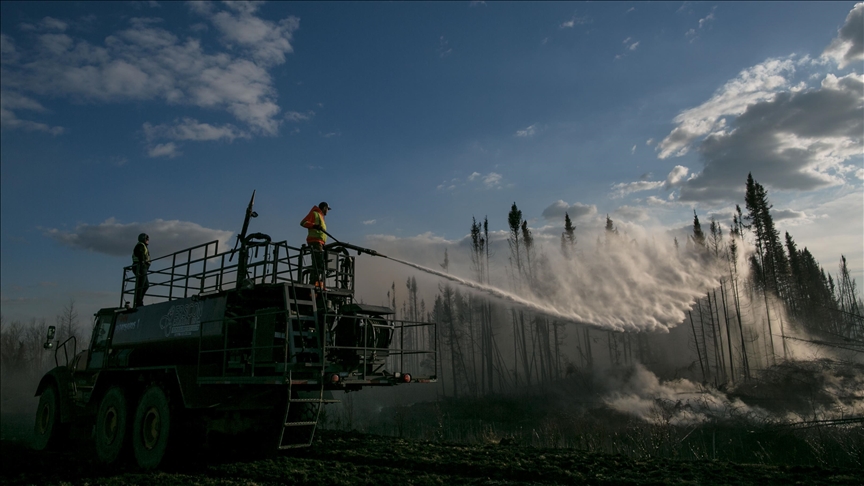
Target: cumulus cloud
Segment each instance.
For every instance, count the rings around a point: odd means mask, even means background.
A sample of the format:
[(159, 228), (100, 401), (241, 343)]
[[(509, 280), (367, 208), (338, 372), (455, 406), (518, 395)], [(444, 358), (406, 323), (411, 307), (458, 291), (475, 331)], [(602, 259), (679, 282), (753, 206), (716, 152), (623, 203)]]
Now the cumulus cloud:
[(780, 90), (789, 88), (788, 75), (794, 72), (795, 66), (793, 59), (770, 59), (756, 66), (744, 70), (734, 79), (728, 82), (714, 94), (710, 100), (696, 107), (688, 109), (675, 117), (676, 128), (657, 145), (660, 159), (664, 159), (673, 156), (682, 156), (688, 152), (691, 144), (699, 138), (726, 126), (724, 116), (735, 116), (743, 114), (749, 105), (762, 101), (771, 100)]
[(148, 149), (148, 155), (153, 158), (160, 157), (174, 158), (182, 154), (182, 152), (179, 152), (178, 148), (174, 142), (169, 142), (162, 144), (157, 144), (153, 146)]
[(255, 16), (260, 4), (253, 2), (244, 2), (226, 3), (227, 10), (217, 10), (212, 3), (194, 2), (193, 9), (211, 21), (216, 28), (222, 35), (222, 42), (229, 47), (238, 46), (250, 53), (253, 59), (265, 65), (273, 65), (285, 63), (285, 54), (292, 53), (293, 49), (291, 43), (293, 36), (293, 32), (299, 28), (299, 19), (293, 16), (288, 17), (277, 22), (268, 21)]
[(150, 237), (150, 253), (157, 256), (170, 253), (218, 239), (222, 251), (228, 248), (228, 242), (234, 232), (206, 228), (194, 223), (175, 220), (168, 221), (157, 219), (149, 222), (124, 224), (117, 222), (113, 217), (99, 224), (81, 224), (71, 231), (52, 229), (45, 230), (45, 235), (66, 246), (116, 256), (126, 256), (130, 255), (140, 233), (147, 233)]
[(845, 183), (844, 175), (856, 169), (847, 162), (861, 156), (864, 139), (864, 82), (860, 76), (850, 75), (840, 78), (828, 75), (820, 88), (779, 93), (773, 99), (752, 104), (734, 122), (731, 130), (713, 133), (702, 141), (699, 149), (704, 165), (704, 170), (681, 186), (681, 201), (724, 200), (743, 192), (743, 175), (749, 172), (764, 185), (779, 189), (807, 191)]
[(161, 139), (201, 141), (208, 141), (223, 140), (232, 141), (237, 138), (245, 138), (250, 136), (229, 123), (221, 126), (216, 126), (199, 122), (196, 120), (188, 117), (181, 120), (175, 120), (172, 125), (163, 124), (154, 126), (149, 123), (143, 124), (143, 130), (148, 140)]
[(667, 176), (665, 181), (651, 181), (651, 173), (645, 174), (641, 176), (639, 181), (626, 183), (617, 183), (612, 186), (612, 192), (609, 197), (615, 198), (619, 198), (632, 193), (660, 189), (671, 190), (681, 185), (687, 176), (689, 169), (677, 164)]
[(845, 23), (838, 31), (838, 35), (825, 50), (821, 56), (834, 60), (840, 69), (844, 68), (850, 63), (864, 61), (864, 3), (857, 3), (847, 16)]
[[(674, 119), (676, 126), (656, 147), (660, 159), (684, 155), (695, 147), (704, 168), (680, 184), (679, 200), (685, 202), (720, 202), (741, 198), (747, 173), (751, 173), (760, 183), (773, 189), (809, 191), (843, 184), (855, 177), (860, 165), (851, 161), (859, 160), (864, 146), (864, 77), (856, 73), (841, 75), (829, 73), (818, 76), (809, 76), (808, 82), (795, 81), (796, 69), (817, 66), (808, 56), (792, 56), (781, 59), (771, 59), (745, 70), (724, 85), (706, 102), (682, 112)], [(863, 30), (861, 23), (864, 4), (857, 4), (847, 18), (847, 22), (824, 55), (845, 63), (861, 55), (859, 37), (851, 40)]]
[(673, 169), (667, 176), (667, 178), (664, 184), (664, 188), (669, 189), (679, 186), (683, 182), (689, 171), (687, 167), (676, 165)]
[(483, 177), (482, 180), (483, 184), (488, 188), (492, 188), (500, 185), (503, 177), (502, 175), (494, 172), (490, 172), (490, 173)]
[(577, 202), (571, 205), (562, 200), (558, 200), (543, 210), (542, 215), (547, 221), (553, 221), (557, 222), (564, 219), (566, 213), (573, 219), (577, 219), (591, 217), (597, 214), (597, 209), (595, 205), (588, 205)]
[(660, 181), (635, 181), (637, 182), (623, 183), (617, 183), (612, 186), (613, 192), (609, 195), (614, 198), (620, 198), (631, 193), (657, 189), (664, 186), (664, 182)]
[(64, 128), (59, 126), (51, 126), (47, 124), (30, 120), (22, 120), (17, 117), (15, 111), (18, 110), (29, 110), (34, 112), (43, 113), (47, 111), (39, 102), (21, 94), (13, 91), (0, 90), (0, 124), (3, 128), (22, 129), (29, 131), (42, 131), (54, 135), (58, 135), (64, 132)]
[(808, 216), (804, 212), (800, 211), (796, 211), (791, 209), (773, 209), (771, 212), (772, 216), (775, 221), (786, 220), (800, 219), (804, 219)]
[[(292, 35), (299, 25), (299, 19), (289, 17), (273, 23), (255, 16), (259, 4), (214, 4), (194, 2), (189, 6), (213, 25), (226, 49), (221, 52), (208, 52), (195, 37), (180, 38), (162, 26), (161, 19), (131, 18), (128, 26), (107, 36), (101, 46), (67, 35), (55, 19), (43, 19), (41, 33), (39, 29), (29, 34), (27, 48), (23, 51), (5, 34), (2, 39), (3, 67), (2, 87), (4, 91), (33, 96), (64, 97), (80, 102), (119, 102), (160, 100), (171, 105), (187, 105), (228, 112), (255, 134), (276, 135), (280, 124), (277, 95), (269, 69), (285, 62), (285, 55), (293, 52)], [(10, 112), (5, 120), (16, 120), (15, 112)], [(21, 62), (26, 55), (27, 63)]]

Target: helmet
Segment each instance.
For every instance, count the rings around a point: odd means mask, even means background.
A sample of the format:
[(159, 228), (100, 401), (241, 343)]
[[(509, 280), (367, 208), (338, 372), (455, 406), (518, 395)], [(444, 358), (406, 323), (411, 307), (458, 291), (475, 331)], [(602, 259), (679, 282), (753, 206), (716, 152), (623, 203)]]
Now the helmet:
[(143, 243), (144, 241), (149, 239), (149, 235), (146, 234), (146, 233), (142, 233), (138, 235), (138, 241)]
[(321, 209), (331, 209), (333, 208), (329, 206), (327, 202), (322, 202), (318, 204), (318, 207)]

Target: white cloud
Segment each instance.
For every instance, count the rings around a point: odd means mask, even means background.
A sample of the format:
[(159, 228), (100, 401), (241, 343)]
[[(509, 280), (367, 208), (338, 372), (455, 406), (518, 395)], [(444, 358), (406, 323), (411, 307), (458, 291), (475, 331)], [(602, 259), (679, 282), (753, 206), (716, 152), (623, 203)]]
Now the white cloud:
[[(192, 37), (181, 39), (161, 26), (161, 19), (131, 18), (128, 27), (105, 37), (104, 45), (94, 45), (86, 40), (59, 33), (48, 33), (36, 36), (28, 48), (23, 51), (5, 33), (2, 39), (3, 65), (2, 87), (4, 91), (47, 97), (66, 97), (81, 102), (122, 102), (158, 99), (170, 105), (189, 105), (228, 112), (259, 135), (276, 135), (280, 124), (276, 90), (268, 69), (285, 62), (285, 55), (292, 52), (291, 39), (300, 22), (291, 16), (275, 22), (255, 17), (258, 4), (226, 5), (191, 3), (190, 8), (203, 16), (214, 25), (227, 49), (222, 52), (206, 52), (199, 40)], [(47, 18), (40, 25), (62, 31), (59, 21)], [(21, 65), (17, 60), (25, 54), (29, 62)], [(17, 119), (14, 112), (6, 120)]]
[(368, 220), (361, 222), (365, 225), (372, 225), (376, 223), (376, 220), (374, 219), (370, 220)]
[(664, 186), (664, 182), (660, 181), (636, 181), (638, 182), (622, 183), (617, 183), (612, 186), (613, 193), (609, 194), (611, 198), (620, 198), (631, 193), (657, 189)]
[(681, 201), (721, 201), (739, 197), (743, 191), (744, 174), (750, 173), (763, 185), (776, 189), (809, 191), (830, 186), (843, 185), (856, 169), (848, 161), (859, 160), (864, 147), (864, 80), (855, 74), (839, 78), (829, 74), (818, 88), (796, 91), (791, 90), (778, 93), (771, 99), (754, 103), (732, 122), (729, 130), (716, 131), (700, 142), (699, 150), (705, 168), (681, 186)]
[(290, 111), (286, 112), (285, 117), (286, 120), (292, 122), (309, 121), (315, 114), (315, 112), (311, 110), (305, 113), (302, 113), (294, 111)]
[(293, 32), (299, 28), (299, 19), (293, 16), (274, 22), (262, 19), (253, 15), (259, 6), (250, 2), (241, 7), (237, 4), (228, 4), (235, 12), (224, 11), (214, 13), (210, 8), (205, 14), (223, 35), (223, 42), (230, 47), (237, 45), (251, 53), (252, 57), (265, 65), (273, 65), (285, 63), (285, 55), (294, 51), (291, 43)]
[(577, 202), (571, 205), (562, 200), (558, 200), (543, 210), (542, 215), (547, 221), (554, 221), (563, 220), (566, 212), (573, 220), (578, 219), (591, 217), (597, 214), (597, 209), (595, 205), (588, 205)]
[(529, 126), (524, 129), (517, 130), (514, 136), (526, 138), (535, 136), (537, 124), (536, 123)]
[(639, 181), (626, 183), (617, 183), (612, 186), (613, 191), (610, 195), (613, 199), (622, 197), (628, 194), (645, 191), (654, 190), (662, 188), (668, 190), (679, 186), (684, 182), (689, 170), (685, 167), (677, 165), (669, 173), (665, 181), (650, 181), (651, 174), (643, 174)]
[(668, 189), (673, 188), (679, 186), (683, 182), (689, 171), (689, 169), (680, 165), (676, 165), (673, 169), (667, 176), (667, 178), (664, 184), (664, 188)]
[(559, 25), (559, 29), (572, 28), (576, 25), (583, 25), (589, 23), (590, 19), (587, 17), (578, 17), (575, 15), (568, 20), (563, 22)]
[(178, 156), (182, 153), (178, 151), (176, 144), (172, 142), (169, 142), (164, 144), (158, 144), (149, 148), (148, 151), (148, 155), (151, 157), (164, 157), (173, 158)]
[(14, 110), (28, 110), (36, 112), (43, 113), (47, 111), (39, 102), (13, 91), (6, 91), (0, 90), (0, 126), (7, 129), (23, 129), (29, 131), (40, 131), (56, 135), (62, 134), (65, 128), (58, 126), (53, 127), (43, 123), (19, 119)]
[(454, 178), (449, 181), (444, 181), (436, 187), (440, 190), (452, 191), (458, 187), (464, 187), (468, 183), (480, 183), (487, 189), (498, 189), (502, 187), (503, 177), (501, 174), (494, 172), (490, 172), (485, 175), (475, 171), (470, 174), (464, 181), (459, 178)]
[(711, 13), (710, 13), (705, 17), (699, 20), (699, 27), (700, 29), (704, 28), (707, 24), (715, 19), (714, 14), (714, 9), (716, 9), (716, 7), (713, 8)]
[(169, 221), (158, 219), (143, 223), (118, 223), (113, 217), (101, 223), (94, 225), (80, 224), (72, 231), (64, 231), (56, 229), (45, 229), (45, 235), (67, 246), (115, 256), (126, 256), (130, 255), (140, 233), (147, 233), (150, 237), (150, 253), (156, 255), (162, 255), (211, 241), (218, 240), (224, 249), (234, 232), (206, 228), (194, 223), (175, 220)]
[(825, 50), (821, 56), (831, 59), (838, 63), (838, 68), (843, 69), (850, 63), (864, 60), (864, 3), (857, 3), (847, 16), (845, 24), (838, 30), (838, 35)]
[(627, 48), (631, 51), (635, 51), (638, 46), (640, 42), (638, 41), (633, 43)]
[(636, 148), (638, 146), (634, 145), (633, 145), (631, 149), (631, 154), (635, 154)]
[(657, 147), (661, 159), (686, 154), (695, 140), (725, 126), (724, 115), (742, 115), (749, 105), (762, 101), (771, 100), (779, 91), (789, 88), (789, 82), (786, 77), (795, 71), (795, 62), (790, 58), (785, 59), (771, 59), (739, 73), (738, 77), (728, 82), (714, 94), (710, 100), (696, 107), (688, 109), (676, 116), (674, 120), (677, 126)]
[(148, 140), (163, 139), (201, 141), (208, 141), (223, 140), (232, 141), (237, 138), (247, 138), (249, 135), (241, 131), (229, 123), (222, 126), (215, 126), (205, 123), (201, 123), (194, 119), (188, 118), (184, 118), (181, 120), (175, 120), (173, 125), (162, 124), (154, 126), (148, 123), (143, 124), (144, 133)]
[(791, 209), (772, 209), (771, 212), (774, 220), (777, 221), (795, 219), (803, 219), (808, 217), (804, 212), (800, 211), (796, 211)]
[(501, 183), (503, 176), (500, 174), (494, 172), (490, 172), (490, 173), (483, 177), (482, 180), (484, 184), (487, 188), (492, 188), (497, 186)]

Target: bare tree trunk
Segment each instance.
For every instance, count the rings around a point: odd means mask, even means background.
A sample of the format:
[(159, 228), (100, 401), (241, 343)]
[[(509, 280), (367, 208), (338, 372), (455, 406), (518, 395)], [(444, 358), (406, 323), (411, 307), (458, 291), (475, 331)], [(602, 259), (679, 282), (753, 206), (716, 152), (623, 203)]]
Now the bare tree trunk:
[(702, 358), (699, 346), (699, 344), (695, 328), (695, 325), (693, 320), (692, 311), (688, 311), (689, 316), (694, 337), (694, 341), (696, 348), (701, 370), (703, 375), (703, 381), (707, 381), (707, 379), (704, 366), (703, 365)]
[(735, 377), (731, 335), (729, 322), (729, 318), (727, 310), (727, 303), (724, 283), (721, 279), (721, 294), (723, 306), (724, 316), (727, 338), (727, 344), (729, 356), (730, 376), (730, 380), (734, 385), (734, 377)]

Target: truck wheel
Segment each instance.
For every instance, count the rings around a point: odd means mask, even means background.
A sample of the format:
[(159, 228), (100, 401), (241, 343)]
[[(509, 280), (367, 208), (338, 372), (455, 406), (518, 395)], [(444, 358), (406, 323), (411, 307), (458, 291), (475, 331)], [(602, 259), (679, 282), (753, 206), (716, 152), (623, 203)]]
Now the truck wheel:
[(171, 421), (168, 399), (162, 388), (157, 385), (151, 385), (143, 394), (138, 403), (132, 430), (132, 438), (134, 453), (137, 463), (142, 469), (149, 469), (156, 468), (163, 459), (168, 445)]
[(124, 448), (126, 431), (128, 426), (126, 397), (122, 389), (118, 387), (114, 387), (109, 390), (101, 401), (96, 420), (95, 437), (97, 455), (100, 461), (107, 464), (111, 464), (117, 460)]
[(59, 422), (59, 403), (57, 391), (54, 385), (49, 385), (43, 391), (40, 398), (37, 410), (34, 428), (33, 439), (31, 445), (33, 449), (39, 451), (55, 447), (61, 439), (60, 435), (61, 425)]

